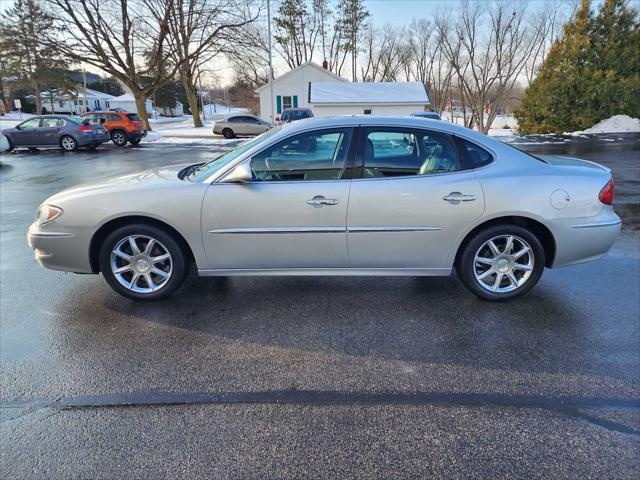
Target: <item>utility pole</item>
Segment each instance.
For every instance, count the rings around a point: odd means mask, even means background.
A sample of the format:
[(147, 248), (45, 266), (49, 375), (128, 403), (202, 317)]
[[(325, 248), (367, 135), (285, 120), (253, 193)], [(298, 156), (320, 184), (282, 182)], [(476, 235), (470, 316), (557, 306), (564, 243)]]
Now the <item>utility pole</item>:
[(87, 90), (86, 71), (84, 67), (83, 66), (82, 74), (83, 72), (83, 78), (84, 98), (84, 112), (85, 114), (88, 110)]
[(269, 55), (270, 89), (270, 121), (273, 126), (275, 118), (274, 113), (274, 105), (273, 80), (274, 82), (272, 59), (272, 49), (271, 26), (270, 4), (270, 0), (267, 0), (268, 29), (268, 43)]

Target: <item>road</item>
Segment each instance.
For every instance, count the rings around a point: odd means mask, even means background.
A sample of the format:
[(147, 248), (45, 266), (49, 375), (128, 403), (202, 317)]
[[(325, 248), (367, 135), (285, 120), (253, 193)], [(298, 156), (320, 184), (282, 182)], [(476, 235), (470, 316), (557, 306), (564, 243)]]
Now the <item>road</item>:
[[(540, 283), (528, 296), (505, 305), (478, 301), (453, 278), (190, 278), (176, 296), (158, 303), (136, 304), (113, 293), (100, 276), (68, 274), (40, 269), (26, 244), (25, 233), (39, 203), (55, 192), (86, 179), (173, 163), (203, 161), (214, 156), (215, 147), (152, 145), (139, 148), (65, 154), (54, 151), (0, 156), (0, 360), (0, 478), (54, 478), (183, 478), (638, 478), (640, 463), (640, 233), (626, 230), (605, 259), (564, 269), (546, 270)], [(616, 150), (605, 146), (590, 147), (585, 155), (614, 166), (622, 157), (632, 170), (638, 166), (638, 149)], [(623, 175), (631, 198), (637, 193), (638, 177), (616, 166), (613, 176)]]

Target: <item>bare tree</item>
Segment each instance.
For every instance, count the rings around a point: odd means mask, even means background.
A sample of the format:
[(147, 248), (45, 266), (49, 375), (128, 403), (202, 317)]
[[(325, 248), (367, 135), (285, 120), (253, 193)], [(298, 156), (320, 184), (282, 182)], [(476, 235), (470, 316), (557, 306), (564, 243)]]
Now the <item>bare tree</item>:
[(444, 52), (443, 45), (443, 40), (431, 22), (425, 19), (413, 20), (409, 28), (408, 35), (412, 61), (410, 65), (412, 78), (423, 83), (426, 87), (431, 101), (432, 108), (439, 113), (443, 111), (449, 101), (451, 83), (453, 75), (453, 69)]
[(543, 30), (539, 24), (531, 24), (527, 22), (528, 15), (525, 1), (516, 4), (499, 1), (489, 4), (471, 3), (465, 0), (461, 6), (459, 17), (452, 23), (441, 18), (435, 23), (439, 33), (442, 37), (444, 54), (453, 67), (463, 100), (470, 107), (473, 123), (477, 129), (486, 133), (503, 105), (510, 91), (533, 54), (535, 47), (540, 40)]
[(406, 36), (404, 29), (398, 29), (391, 26), (387, 25), (381, 29), (376, 28), (369, 22), (363, 36), (364, 41), (363, 50), (366, 61), (361, 67), (361, 77), (363, 81), (398, 81), (404, 72), (406, 78), (405, 65), (411, 63), (411, 55), (402, 39)]
[(145, 123), (147, 129), (151, 129), (145, 105), (147, 98), (159, 87), (173, 81), (181, 64), (172, 61), (175, 55), (170, 46), (170, 17), (173, 6), (173, 0), (48, 0), (53, 9), (59, 27), (62, 31), (66, 41), (63, 45), (62, 50), (76, 60), (101, 69), (121, 81), (133, 94), (138, 112)]
[(202, 122), (200, 116), (200, 104), (197, 92), (198, 77), (203, 65), (223, 53), (231, 51), (234, 31), (240, 29), (253, 21), (257, 18), (257, 14), (252, 14), (246, 0), (172, 0), (168, 18), (171, 33), (168, 43), (172, 46), (169, 50), (172, 54), (172, 62), (178, 66), (178, 72), (186, 93), (187, 99), (195, 127), (202, 127)]
[(276, 28), (275, 42), (279, 52), (290, 68), (295, 68), (305, 62), (312, 60), (316, 47), (317, 38), (320, 32), (319, 12), (313, 7), (309, 10), (307, 0), (282, 0), (274, 20)]
[(246, 25), (237, 33), (234, 41), (232, 43), (234, 47), (225, 53), (231, 64), (235, 73), (236, 78), (240, 83), (251, 85), (254, 89), (265, 84), (269, 81), (269, 55), (267, 29), (265, 25), (261, 22), (255, 22)]

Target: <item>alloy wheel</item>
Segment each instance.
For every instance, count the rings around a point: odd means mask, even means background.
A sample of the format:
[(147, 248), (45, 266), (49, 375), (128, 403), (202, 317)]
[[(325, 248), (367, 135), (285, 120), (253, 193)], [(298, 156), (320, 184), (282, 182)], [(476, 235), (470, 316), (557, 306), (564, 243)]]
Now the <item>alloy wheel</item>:
[(114, 143), (118, 146), (126, 145), (127, 141), (125, 135), (119, 132), (117, 132), (113, 134), (112, 139)]
[(154, 292), (162, 288), (171, 278), (173, 267), (172, 257), (167, 248), (158, 240), (146, 235), (130, 235), (118, 241), (112, 250), (110, 258), (111, 271), (118, 282), (127, 289), (137, 293), (147, 293)]
[(74, 139), (70, 137), (66, 136), (62, 138), (61, 143), (63, 149), (67, 151), (71, 151), (75, 149), (76, 144)]
[(483, 243), (475, 254), (473, 271), (477, 281), (485, 290), (502, 293), (516, 290), (526, 283), (534, 270), (535, 262), (533, 250), (525, 240), (515, 235), (499, 235)]

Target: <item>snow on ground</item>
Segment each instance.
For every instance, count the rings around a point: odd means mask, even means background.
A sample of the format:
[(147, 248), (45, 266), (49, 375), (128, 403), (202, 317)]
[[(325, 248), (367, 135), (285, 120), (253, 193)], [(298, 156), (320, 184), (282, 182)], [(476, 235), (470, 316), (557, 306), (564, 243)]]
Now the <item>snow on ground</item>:
[(143, 143), (154, 143), (185, 144), (223, 145), (233, 146), (245, 140), (243, 139), (239, 140), (237, 139), (225, 139), (220, 136), (215, 136), (211, 135), (207, 137), (201, 136), (165, 136), (165, 132), (159, 133), (158, 131), (148, 132), (148, 134), (144, 138)]
[(586, 134), (611, 133), (632, 132), (640, 132), (640, 120), (626, 115), (615, 115), (598, 123), (592, 127), (582, 131), (570, 132), (566, 132), (563, 134), (578, 136)]
[(223, 105), (224, 104), (208, 104), (204, 106), (204, 112), (208, 119), (211, 118), (221, 118), (228, 115), (233, 114), (246, 113), (250, 113), (248, 109)]

